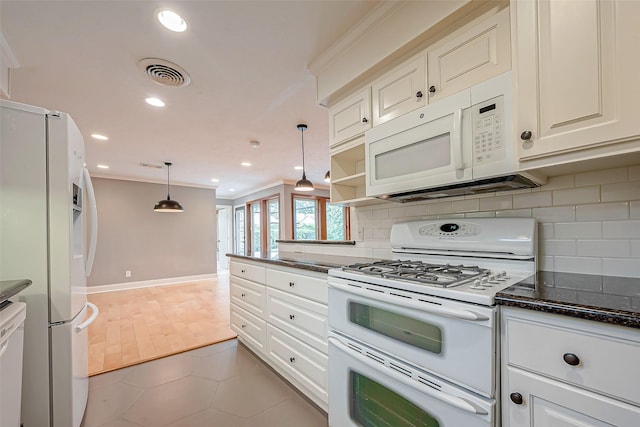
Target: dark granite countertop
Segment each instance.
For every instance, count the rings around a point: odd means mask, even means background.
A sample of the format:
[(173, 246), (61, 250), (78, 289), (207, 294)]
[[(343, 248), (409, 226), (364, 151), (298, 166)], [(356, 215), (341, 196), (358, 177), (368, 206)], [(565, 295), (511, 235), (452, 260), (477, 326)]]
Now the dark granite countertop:
[(310, 244), (333, 245), (355, 245), (357, 242), (350, 240), (342, 240), (338, 241), (334, 240), (296, 240), (284, 239), (280, 239), (275, 241), (279, 243), (298, 244)]
[(640, 328), (640, 278), (633, 278), (567, 273), (539, 271), (535, 278), (512, 286), (498, 293), (495, 298), (496, 304), (515, 307), (568, 316), (629, 327)]
[(370, 262), (374, 260), (366, 258), (320, 254), (285, 252), (280, 252), (277, 258), (246, 256), (228, 253), (226, 255), (232, 258), (254, 261), (311, 271), (327, 273), (330, 268), (335, 268), (360, 262)]
[[(0, 307), (3, 307), (7, 304), (4, 304), (7, 300), (15, 295), (20, 292), (27, 287), (32, 284), (32, 281), (28, 279), (21, 279), (17, 280), (12, 280), (0, 281)], [(10, 305), (10, 302), (6, 303)]]

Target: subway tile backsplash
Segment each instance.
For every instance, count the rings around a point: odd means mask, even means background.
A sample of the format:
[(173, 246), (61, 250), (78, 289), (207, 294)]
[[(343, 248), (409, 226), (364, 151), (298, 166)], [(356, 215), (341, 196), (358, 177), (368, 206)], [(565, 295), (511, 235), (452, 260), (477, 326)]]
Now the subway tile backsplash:
[(351, 238), (357, 242), (355, 246), (343, 247), (327, 247), (323, 245), (298, 245), (301, 252), (327, 251), (337, 255), (380, 258), (391, 258), (389, 231), (393, 223), (418, 219), (496, 217), (535, 217), (538, 222), (538, 264), (541, 269), (552, 271), (634, 277), (640, 277), (640, 165), (552, 177), (540, 188), (456, 198), (398, 204), (391, 202), (381, 202), (370, 205), (352, 208), (351, 217)]

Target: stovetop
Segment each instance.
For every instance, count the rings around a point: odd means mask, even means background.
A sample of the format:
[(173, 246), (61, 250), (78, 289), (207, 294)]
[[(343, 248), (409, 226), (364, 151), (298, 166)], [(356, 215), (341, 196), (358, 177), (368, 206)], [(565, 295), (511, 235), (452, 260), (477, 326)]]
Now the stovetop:
[[(472, 281), (479, 280), (478, 285), (481, 283), (482, 279), (491, 276), (491, 270), (476, 266), (459, 264), (458, 265), (446, 264), (437, 264), (420, 261), (382, 260), (370, 263), (358, 263), (342, 267), (342, 270), (368, 275), (386, 278), (417, 282), (440, 287), (448, 287), (457, 286)], [(500, 278), (492, 277), (492, 279), (501, 280), (502, 275)]]

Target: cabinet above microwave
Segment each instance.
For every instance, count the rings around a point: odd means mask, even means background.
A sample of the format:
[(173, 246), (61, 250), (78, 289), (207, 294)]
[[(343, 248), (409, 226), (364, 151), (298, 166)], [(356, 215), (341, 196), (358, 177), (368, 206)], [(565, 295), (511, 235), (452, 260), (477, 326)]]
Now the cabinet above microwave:
[(365, 133), (366, 196), (402, 201), (435, 198), (492, 191), (536, 187), (545, 182), (542, 176), (519, 172), (512, 126), (512, 80), (510, 71), (373, 128)]

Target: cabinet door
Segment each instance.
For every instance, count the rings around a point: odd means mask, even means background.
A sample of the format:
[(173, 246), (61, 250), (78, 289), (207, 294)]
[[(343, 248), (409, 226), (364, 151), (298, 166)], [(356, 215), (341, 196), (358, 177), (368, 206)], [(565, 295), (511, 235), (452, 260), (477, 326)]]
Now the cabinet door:
[(640, 1), (593, 0), (569, 1), (527, 0), (515, 2), (514, 25), (516, 33), (518, 107), (517, 112), (517, 132), (520, 139), (520, 160), (528, 160), (587, 149), (599, 156), (612, 153), (612, 144), (626, 141), (640, 134), (640, 122), (637, 118), (637, 106), (640, 84), (637, 72), (640, 61), (637, 51), (640, 38)]
[(373, 126), (377, 125), (425, 105), (427, 98), (425, 89), (426, 83), (426, 77), (425, 56), (422, 54), (395, 68), (377, 80), (372, 85)]
[(427, 51), (427, 65), (429, 103), (433, 102), (472, 86), (511, 69), (510, 30), (509, 10), (506, 8), (496, 14), (482, 21), (470, 28), (456, 33), (442, 41)]
[(508, 381), (503, 394), (503, 417), (506, 425), (512, 427), (554, 427), (558, 426), (567, 427), (638, 427), (640, 419), (640, 408), (540, 376), (517, 369), (509, 367), (507, 371)]
[(371, 100), (370, 87), (366, 88), (344, 99), (335, 105), (329, 108), (330, 146), (335, 146), (358, 135), (371, 128)]

